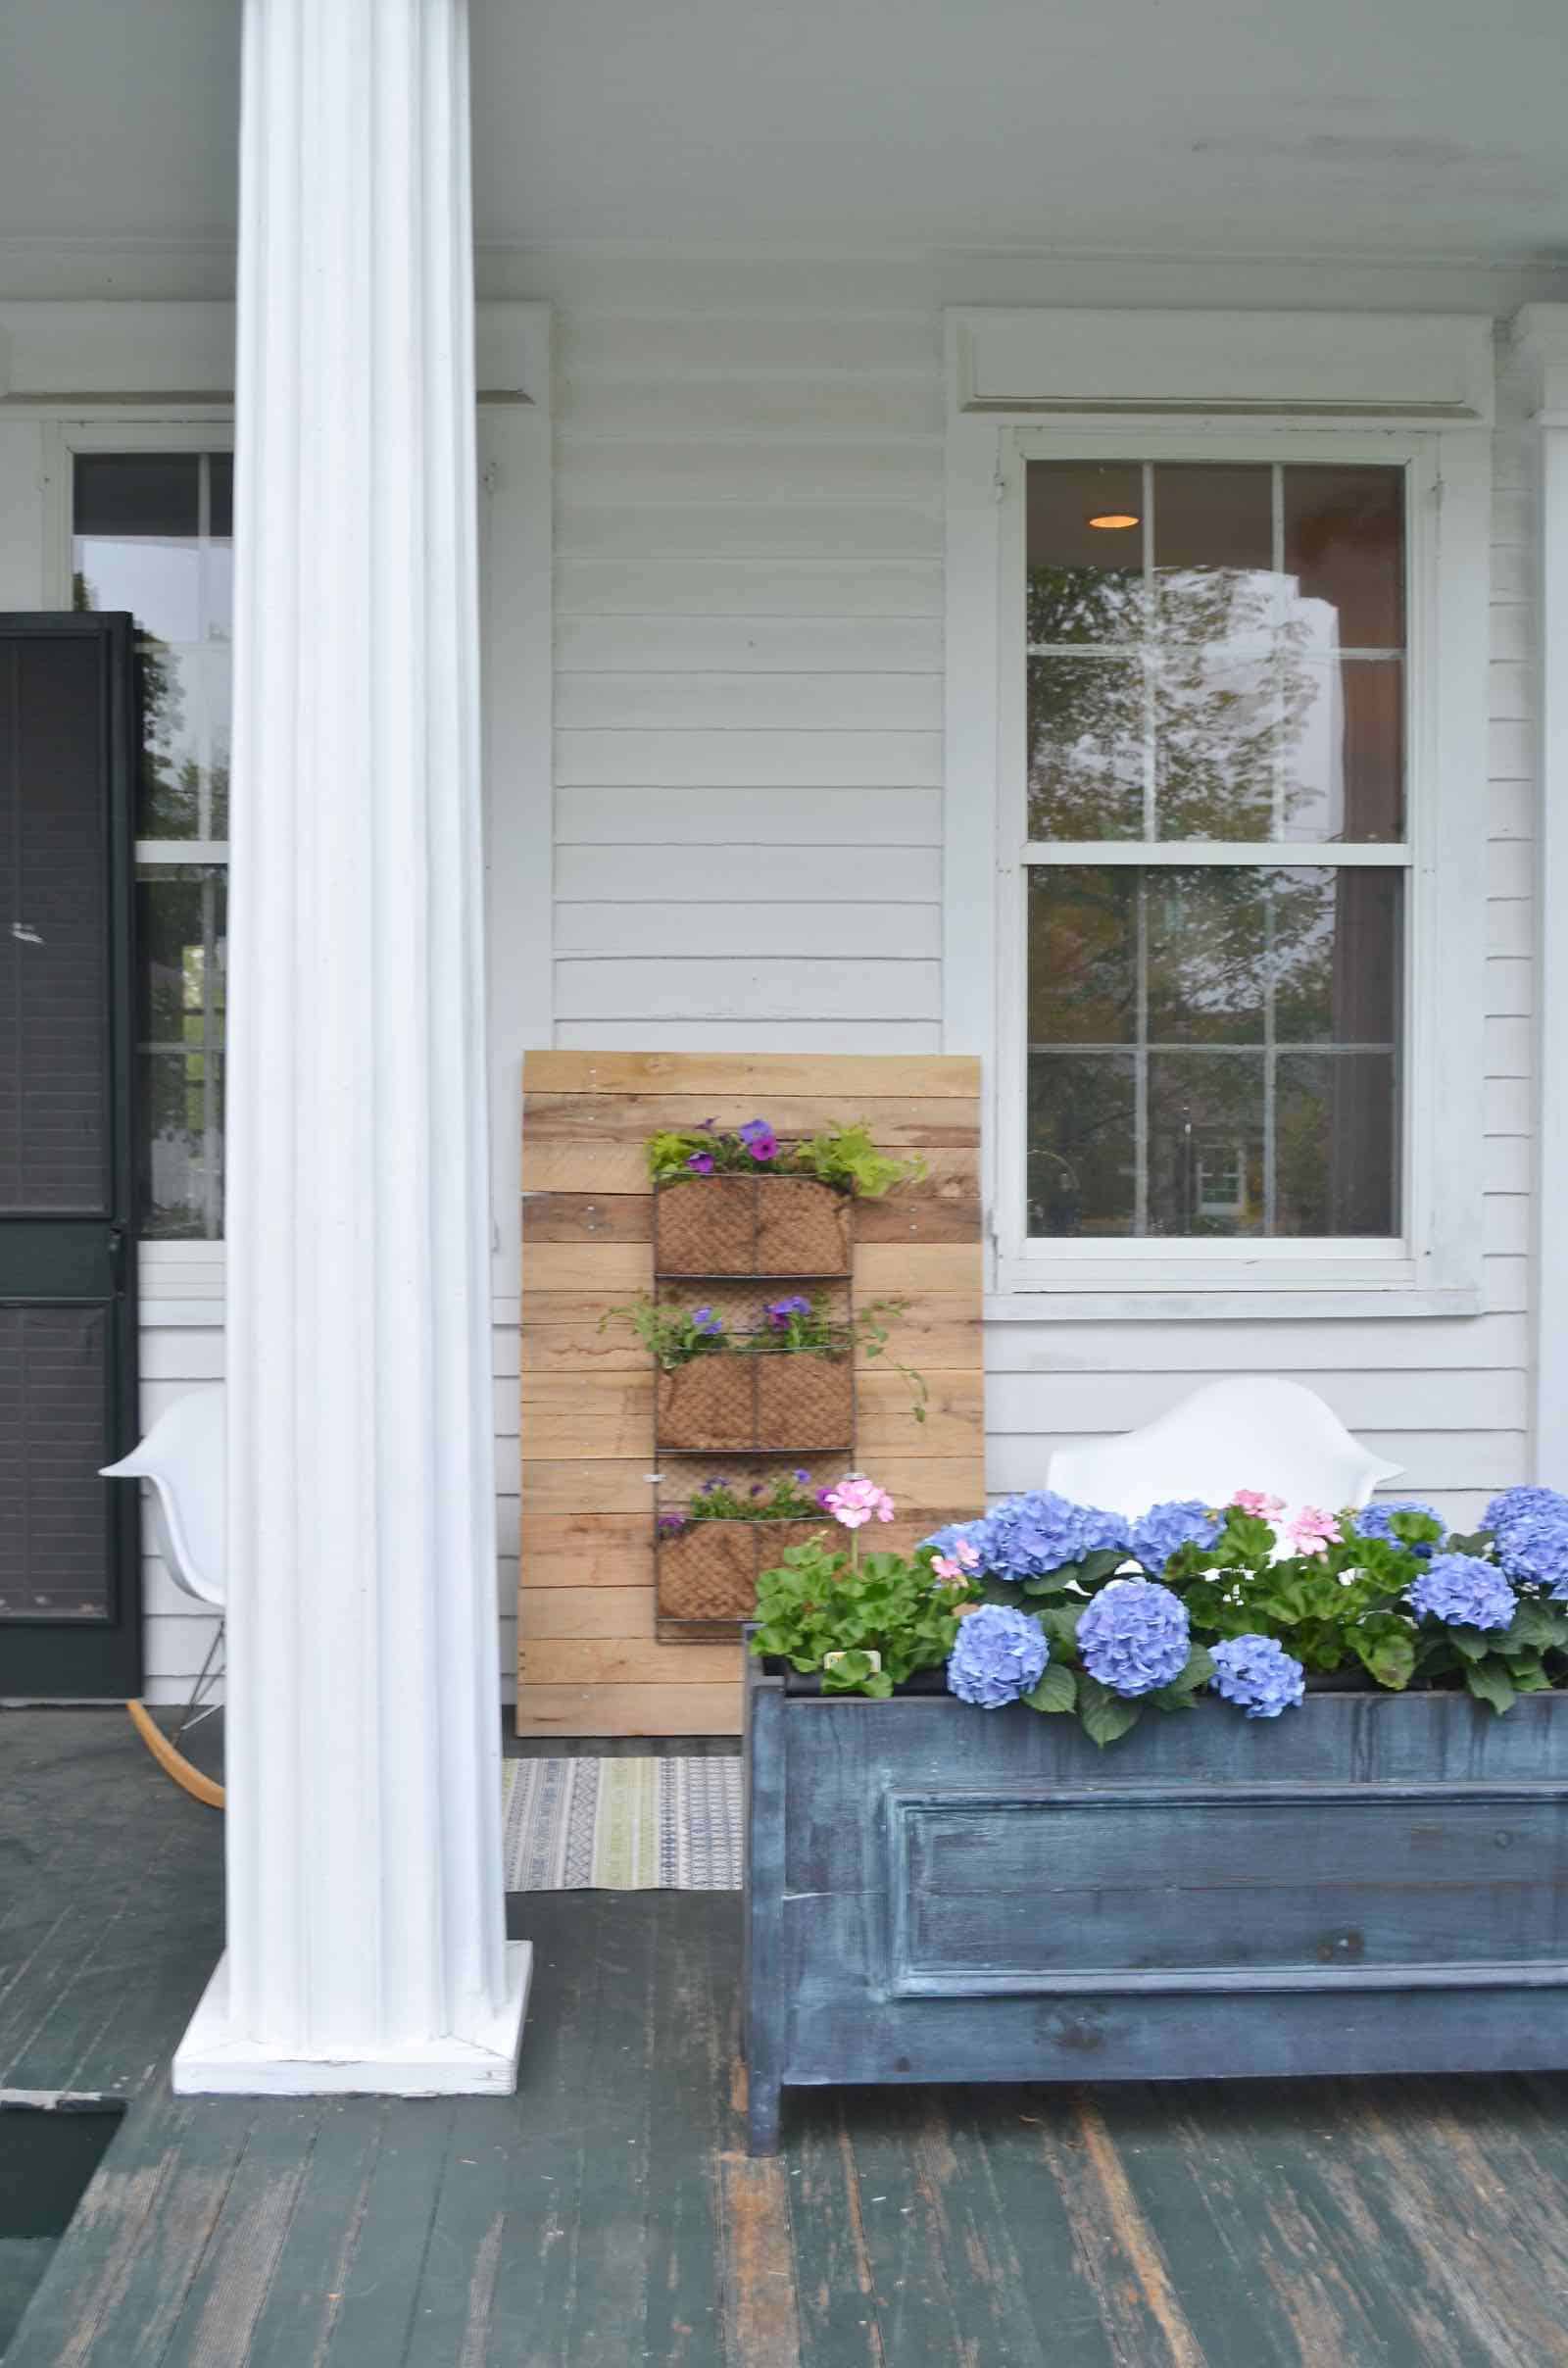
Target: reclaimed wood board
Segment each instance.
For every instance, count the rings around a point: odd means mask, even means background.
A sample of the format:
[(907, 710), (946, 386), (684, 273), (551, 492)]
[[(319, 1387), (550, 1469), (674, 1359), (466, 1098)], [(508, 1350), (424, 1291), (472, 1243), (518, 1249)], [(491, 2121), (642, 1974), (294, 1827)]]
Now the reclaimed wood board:
[[(855, 1209), (854, 1283), (858, 1307), (881, 1298), (902, 1301), (882, 1360), (858, 1356), (858, 1461), (898, 1499), (902, 1518), (882, 1542), (905, 1549), (939, 1521), (974, 1511), (984, 1503), (984, 1443), (979, 1063), (970, 1058), (545, 1052), (525, 1058), (519, 1415), (521, 1489), (516, 1732), (520, 1735), (669, 1735), (740, 1732), (743, 1675), (738, 1645), (659, 1641), (655, 1612), (653, 1375), (644, 1352), (623, 1326), (599, 1327), (607, 1312), (653, 1285), (652, 1194), (642, 1148), (652, 1131), (769, 1116), (785, 1139), (864, 1117), (881, 1148), (924, 1156), (925, 1179)], [(908, 1388), (888, 1361), (896, 1357), (922, 1372), (930, 1394), (926, 1422), (912, 1420)]]

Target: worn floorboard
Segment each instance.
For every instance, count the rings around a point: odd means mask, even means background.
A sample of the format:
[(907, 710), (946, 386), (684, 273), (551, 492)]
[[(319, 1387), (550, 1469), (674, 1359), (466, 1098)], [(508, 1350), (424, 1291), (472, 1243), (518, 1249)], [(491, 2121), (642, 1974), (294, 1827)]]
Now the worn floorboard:
[(159, 1774), (119, 1713), (0, 1713), (0, 2087), (100, 2090), (128, 2099), (124, 2122), (24, 2312), (6, 2368), (1568, 2368), (1568, 2078), (1061, 2090), (1025, 2087), (800, 2093), (789, 2097), (782, 2156), (754, 2164), (743, 2153), (744, 2079), (736, 2061), (739, 1903), (727, 1895), (536, 1895), (510, 1902), (510, 1922), (536, 1944), (536, 1977), (518, 2096), (510, 2101), (174, 2100), (166, 2064), (220, 1945), (222, 1826)]

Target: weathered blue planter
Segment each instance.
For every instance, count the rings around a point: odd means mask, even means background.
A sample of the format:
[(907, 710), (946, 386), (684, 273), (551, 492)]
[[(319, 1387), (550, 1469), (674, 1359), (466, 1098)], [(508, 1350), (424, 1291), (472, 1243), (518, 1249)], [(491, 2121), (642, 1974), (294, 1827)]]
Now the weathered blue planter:
[(782, 2087), (840, 2083), (1119, 2080), (1568, 2067), (1568, 1695), (1526, 1697), (1501, 1720), (1462, 1695), (1318, 1694), (1276, 1721), (1250, 1721), (1216, 1702), (1178, 1715), (1155, 1715), (1102, 1753), (1066, 1718), (974, 1709), (942, 1695), (872, 1701), (795, 1694), (752, 1662), (747, 1696), (748, 1842), (746, 2024), (752, 2150), (776, 2149)]

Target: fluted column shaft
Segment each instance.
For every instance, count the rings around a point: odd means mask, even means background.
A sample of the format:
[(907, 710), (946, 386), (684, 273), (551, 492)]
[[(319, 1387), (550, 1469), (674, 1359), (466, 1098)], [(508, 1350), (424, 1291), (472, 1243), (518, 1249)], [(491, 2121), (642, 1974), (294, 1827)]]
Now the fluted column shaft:
[(228, 1951), (175, 2066), (181, 2088), (447, 2089), (511, 2086), (526, 1967), (505, 1946), (501, 1870), (480, 826), (472, 285), (466, 0), (246, 0), (237, 362), (233, 799), (228, 1069)]

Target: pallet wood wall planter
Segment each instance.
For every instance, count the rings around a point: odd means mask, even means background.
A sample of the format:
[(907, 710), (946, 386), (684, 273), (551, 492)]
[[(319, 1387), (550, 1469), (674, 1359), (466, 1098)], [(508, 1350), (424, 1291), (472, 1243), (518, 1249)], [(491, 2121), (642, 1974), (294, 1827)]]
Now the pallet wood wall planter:
[[(856, 1457), (899, 1500), (900, 1519), (875, 1542), (906, 1549), (940, 1521), (971, 1515), (984, 1500), (978, 1063), (966, 1057), (729, 1057), (546, 1052), (525, 1059), (524, 1089), (517, 1732), (614, 1735), (740, 1732), (743, 1657), (735, 1640), (662, 1642), (657, 1627), (653, 1540), (656, 1376), (642, 1348), (622, 1326), (598, 1331), (602, 1314), (653, 1286), (656, 1207), (707, 1189), (705, 1179), (656, 1197), (647, 1176), (643, 1148), (650, 1133), (713, 1117), (730, 1127), (765, 1113), (787, 1138), (864, 1117), (881, 1148), (925, 1154), (927, 1180), (856, 1209), (849, 1270), (858, 1302), (903, 1297), (906, 1310), (890, 1329), (889, 1351), (924, 1373), (931, 1394), (928, 1422), (915, 1424), (906, 1380), (856, 1354)], [(756, 1180), (739, 1278), (794, 1270), (755, 1262), (787, 1255), (778, 1240), (799, 1218), (768, 1216), (782, 1180)], [(742, 1450), (693, 1466), (688, 1487), (711, 1470), (750, 1478)], [(818, 1364), (818, 1358), (761, 1357), (757, 1369)], [(693, 1610), (693, 1620), (738, 1618), (750, 1601), (728, 1612)], [(829, 1194), (837, 1226), (845, 1205)]]
[(938, 1694), (877, 1702), (798, 1694), (752, 1664), (748, 1694), (747, 2047), (752, 2150), (776, 2147), (781, 2087), (837, 2083), (1132, 2080), (1543, 2069), (1568, 2066), (1568, 1963), (1559, 1905), (1568, 1887), (1568, 1695), (1522, 1697), (1503, 1719), (1461, 1695), (1317, 1694), (1277, 1721), (1249, 1721), (1217, 1702), (1145, 1724), (1102, 1753), (1070, 1721), (1014, 1709), (984, 1712)]

